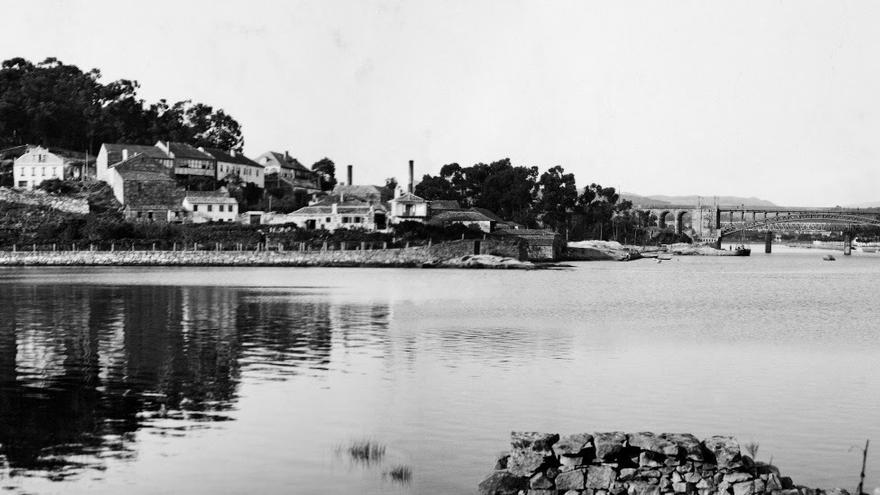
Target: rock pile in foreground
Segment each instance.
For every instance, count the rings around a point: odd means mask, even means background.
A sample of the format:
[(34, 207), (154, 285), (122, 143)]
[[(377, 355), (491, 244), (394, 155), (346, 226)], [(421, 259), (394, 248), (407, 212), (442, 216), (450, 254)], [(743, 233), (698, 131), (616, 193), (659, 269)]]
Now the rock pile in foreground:
[[(791, 479), (780, 475), (779, 470), (772, 465), (756, 462), (741, 453), (739, 443), (732, 437), (714, 436), (702, 441), (689, 434), (667, 434), (610, 432), (606, 433), (582, 433), (566, 435), (530, 432), (512, 432), (511, 449), (497, 460), (494, 472), (479, 484), (480, 495), (673, 495), (709, 495), (716, 494), (739, 495), (821, 495), (826, 492), (795, 485)], [(835, 495), (848, 495), (845, 490), (832, 490)]]

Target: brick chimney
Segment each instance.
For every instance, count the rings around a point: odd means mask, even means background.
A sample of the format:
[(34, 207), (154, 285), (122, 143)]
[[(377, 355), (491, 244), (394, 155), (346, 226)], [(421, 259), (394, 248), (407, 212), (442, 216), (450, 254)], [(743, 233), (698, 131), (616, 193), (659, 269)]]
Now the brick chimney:
[(347, 184), (349, 185), (353, 185), (353, 165), (348, 165), (347, 168)]
[(409, 171), (408, 192), (413, 194), (414, 190), (414, 162), (413, 160), (409, 160)]
[(285, 161), (288, 162), (290, 161), (290, 158), (289, 151), (285, 150), (284, 154), (285, 158)]

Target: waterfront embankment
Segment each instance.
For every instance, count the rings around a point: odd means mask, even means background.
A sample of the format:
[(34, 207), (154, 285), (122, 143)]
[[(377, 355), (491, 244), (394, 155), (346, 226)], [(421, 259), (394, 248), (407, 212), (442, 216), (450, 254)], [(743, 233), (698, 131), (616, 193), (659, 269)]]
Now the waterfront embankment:
[(456, 241), (425, 246), (389, 249), (334, 249), (306, 250), (301, 244), (300, 249), (291, 250), (286, 249), (239, 251), (199, 250), (119, 250), (101, 251), (89, 249), (85, 250), (59, 251), (18, 250), (0, 252), (0, 265), (11, 266), (291, 266), (352, 267), (356, 266), (377, 267), (406, 267), (534, 269), (537, 265), (519, 259), (517, 244), (503, 241), (483, 241), (477, 244), (471, 241)]
[[(512, 495), (523, 493), (534, 495), (671, 495), (676, 494), (723, 495), (824, 495), (826, 491), (798, 485), (789, 477), (782, 476), (778, 468), (768, 463), (758, 462), (742, 451), (735, 438), (727, 436), (713, 436), (701, 441), (691, 434), (670, 434), (606, 432), (602, 433), (580, 433), (561, 436), (555, 433), (511, 432), (511, 449), (496, 460), (495, 470), (479, 484), (479, 495)], [(844, 489), (832, 489), (828, 494), (849, 495)]]

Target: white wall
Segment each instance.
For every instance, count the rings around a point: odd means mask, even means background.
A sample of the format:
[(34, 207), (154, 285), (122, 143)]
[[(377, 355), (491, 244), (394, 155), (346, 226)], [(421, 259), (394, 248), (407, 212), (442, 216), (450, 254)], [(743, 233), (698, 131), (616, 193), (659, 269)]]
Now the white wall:
[(44, 180), (55, 178), (64, 180), (64, 161), (61, 157), (51, 153), (46, 149), (38, 146), (31, 149), (14, 161), (13, 168), (13, 184), (15, 188), (31, 190), (40, 184)]

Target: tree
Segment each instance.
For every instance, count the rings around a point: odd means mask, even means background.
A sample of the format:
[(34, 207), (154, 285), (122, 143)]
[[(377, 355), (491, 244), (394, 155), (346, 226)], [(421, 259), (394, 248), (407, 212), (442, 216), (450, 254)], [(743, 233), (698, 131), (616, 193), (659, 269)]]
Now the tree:
[(542, 218), (543, 222), (558, 232), (568, 233), (568, 223), (569, 213), (576, 205), (578, 197), (574, 174), (570, 173), (566, 174), (562, 166), (554, 166), (542, 174), (538, 183), (539, 191), (539, 198), (535, 206)]
[(330, 158), (325, 157), (311, 165), (311, 170), (318, 173), (321, 180), (321, 189), (324, 191), (333, 190), (337, 182), (335, 175), (335, 164)]
[(390, 191), (393, 193), (395, 192), (398, 186), (398, 182), (397, 182), (396, 178), (392, 177), (385, 179), (385, 187)]

